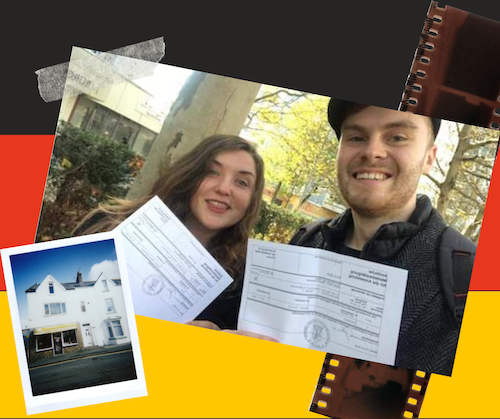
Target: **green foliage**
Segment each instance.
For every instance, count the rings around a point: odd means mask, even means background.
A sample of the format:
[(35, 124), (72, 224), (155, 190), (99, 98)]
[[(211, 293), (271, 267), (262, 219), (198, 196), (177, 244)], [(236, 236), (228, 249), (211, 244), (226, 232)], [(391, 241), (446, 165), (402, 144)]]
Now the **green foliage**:
[(102, 137), (62, 122), (58, 127), (53, 151), (37, 236), (37, 240), (47, 240), (65, 237), (69, 236), (72, 230), (88, 211), (111, 196), (123, 197), (142, 164), (142, 159), (129, 149), (128, 145), (122, 144), (106, 137)]
[(314, 220), (311, 217), (305, 216), (296, 212), (293, 212), (274, 204), (270, 204), (264, 201), (263, 200), (261, 208), (260, 217), (252, 232), (251, 236), (256, 239), (284, 243), (288, 243), (294, 234), (302, 226)]
[(246, 129), (256, 141), (260, 143), (259, 152), (266, 163), (266, 180), (267, 184), (280, 184), (280, 193), (289, 199), (293, 194), (301, 196), (301, 203), (317, 191), (326, 190), (335, 202), (341, 201), (336, 179), (336, 156), (338, 145), (335, 135), (327, 120), (327, 109), (329, 98), (302, 92), (268, 86), (264, 86), (249, 115)]
[(57, 191), (57, 201), (73, 202), (87, 206), (92, 206), (109, 196), (123, 196), (134, 176), (134, 161), (135, 153), (131, 151), (127, 145), (112, 140), (63, 123), (57, 129), (55, 144), (52, 156), (49, 177), (50, 186)]

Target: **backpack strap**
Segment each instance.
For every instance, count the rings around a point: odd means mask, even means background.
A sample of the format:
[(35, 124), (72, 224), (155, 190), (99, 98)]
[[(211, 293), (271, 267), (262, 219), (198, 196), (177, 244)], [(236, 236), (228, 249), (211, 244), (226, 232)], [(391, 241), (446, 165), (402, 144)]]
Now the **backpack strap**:
[(462, 235), (452, 227), (447, 227), (442, 236), (439, 254), (439, 274), (443, 288), (445, 298), (453, 313), (456, 321), (460, 327), (462, 320), (473, 267), (476, 250), (476, 245), (469, 239)]
[(322, 224), (326, 224), (332, 220), (321, 220), (313, 222), (301, 227), (294, 235), (288, 244), (295, 245), (303, 245), (315, 234), (320, 230)]

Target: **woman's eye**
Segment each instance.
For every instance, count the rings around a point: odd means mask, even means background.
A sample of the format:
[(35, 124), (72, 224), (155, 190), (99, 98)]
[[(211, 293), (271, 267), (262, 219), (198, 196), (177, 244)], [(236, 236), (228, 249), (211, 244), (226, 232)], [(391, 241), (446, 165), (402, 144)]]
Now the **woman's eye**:
[(212, 168), (210, 168), (207, 173), (209, 174), (207, 175), (218, 175), (219, 173), (218, 171)]
[(238, 185), (242, 187), (248, 187), (249, 185), (249, 184), (246, 180), (240, 179), (238, 179), (237, 182)]

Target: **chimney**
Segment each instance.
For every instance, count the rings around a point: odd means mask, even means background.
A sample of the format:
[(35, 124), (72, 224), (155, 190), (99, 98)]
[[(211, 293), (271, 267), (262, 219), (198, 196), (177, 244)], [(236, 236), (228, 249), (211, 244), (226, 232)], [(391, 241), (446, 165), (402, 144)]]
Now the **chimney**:
[(78, 271), (77, 274), (76, 279), (76, 283), (78, 283), (78, 284), (82, 282), (82, 275), (80, 271)]

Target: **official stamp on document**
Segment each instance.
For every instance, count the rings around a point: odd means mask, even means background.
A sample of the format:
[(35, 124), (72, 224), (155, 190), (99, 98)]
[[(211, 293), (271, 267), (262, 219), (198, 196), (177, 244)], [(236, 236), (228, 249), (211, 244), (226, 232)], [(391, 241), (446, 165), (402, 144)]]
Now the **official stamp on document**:
[(304, 336), (307, 341), (312, 345), (318, 348), (324, 348), (329, 344), (330, 340), (330, 336), (328, 328), (325, 323), (317, 319), (313, 319), (307, 323), (304, 329)]
[(147, 278), (146, 278), (143, 283), (143, 290), (146, 294), (151, 295), (155, 295), (159, 294), (162, 290), (164, 286), (163, 281), (159, 278), (155, 276), (151, 276)]

